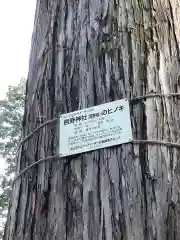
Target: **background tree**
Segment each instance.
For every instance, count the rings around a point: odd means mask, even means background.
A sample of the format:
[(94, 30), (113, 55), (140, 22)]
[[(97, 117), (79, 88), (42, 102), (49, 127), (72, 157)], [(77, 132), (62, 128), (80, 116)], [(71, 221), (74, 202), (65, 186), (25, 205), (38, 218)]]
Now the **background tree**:
[(0, 220), (1, 222), (0, 237), (2, 240), (2, 235), (4, 223), (7, 213), (9, 200), (12, 184), (12, 180), (14, 176), (16, 165), (16, 160), (17, 148), (20, 141), (22, 130), (22, 123), (24, 108), (25, 86), (25, 79), (22, 79), (17, 86), (9, 86), (6, 96), (4, 100), (0, 100), (0, 155), (1, 161), (4, 161), (5, 167), (4, 173), (0, 175)]
[[(180, 7), (177, 0), (142, 1), (116, 0), (112, 1), (102, 0), (56, 0), (42, 1), (38, 0), (37, 4), (30, 61), (23, 126), (23, 136), (25, 137), (43, 122), (54, 118), (63, 113), (123, 98), (144, 95), (151, 91), (162, 93), (179, 92), (180, 65), (179, 50), (180, 37), (179, 28)], [(179, 185), (179, 149), (157, 145), (128, 144), (104, 149), (52, 161), (43, 162), (26, 173), (15, 182), (4, 239), (8, 240), (21, 239), (55, 239), (70, 240), (74, 239), (97, 240), (125, 239), (129, 240), (154, 239), (160, 240), (167, 239), (179, 240), (180, 218)], [(180, 139), (179, 102), (178, 98), (148, 98), (131, 104), (131, 117), (134, 139), (144, 139), (176, 142)], [(20, 152), (17, 171), (21, 171), (29, 165), (42, 158), (58, 154), (58, 128), (51, 128), (47, 125), (25, 143)]]

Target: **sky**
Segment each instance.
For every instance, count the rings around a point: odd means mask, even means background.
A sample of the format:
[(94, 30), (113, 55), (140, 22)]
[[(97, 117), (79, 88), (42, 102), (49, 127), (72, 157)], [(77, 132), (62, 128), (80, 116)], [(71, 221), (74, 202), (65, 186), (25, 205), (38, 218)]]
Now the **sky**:
[(0, 31), (1, 29), (0, 38), (0, 100), (4, 97), (7, 90), (8, 85), (15, 85), (19, 82), (22, 77), (27, 77), (28, 69), (29, 56), (31, 43), (31, 38), (33, 29), (36, 0), (5, 0), (1, 1), (0, 14)]
[[(10, 85), (14, 85), (18, 84), (23, 77), (27, 78), (29, 59), (30, 50), (31, 44), (31, 39), (34, 23), (35, 8), (36, 4), (36, 0), (5, 0), (1, 1), (0, 14), (0, 74), (0, 99), (4, 98), (9, 84)], [(2, 173), (4, 169), (5, 165), (3, 159), (0, 159), (0, 173)]]

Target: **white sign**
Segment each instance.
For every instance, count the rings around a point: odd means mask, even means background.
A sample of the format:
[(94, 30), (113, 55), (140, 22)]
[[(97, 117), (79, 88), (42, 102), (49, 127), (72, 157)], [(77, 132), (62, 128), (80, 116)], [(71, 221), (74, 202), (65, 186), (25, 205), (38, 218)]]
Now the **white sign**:
[(60, 116), (60, 144), (59, 148), (61, 157), (72, 155), (80, 153), (108, 147), (125, 143), (132, 141), (132, 131), (131, 126), (129, 106), (129, 101), (126, 99), (116, 101), (96, 106), (65, 114)]

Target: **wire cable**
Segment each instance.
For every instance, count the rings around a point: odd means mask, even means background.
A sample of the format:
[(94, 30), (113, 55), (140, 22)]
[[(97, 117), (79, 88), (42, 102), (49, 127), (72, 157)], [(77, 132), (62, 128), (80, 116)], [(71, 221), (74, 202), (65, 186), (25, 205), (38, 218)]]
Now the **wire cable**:
[(58, 118), (53, 118), (55, 119), (49, 120), (45, 122), (35, 129), (21, 141), (19, 146), (18, 149), (19, 150), (22, 145), (30, 138), (37, 132), (42, 128), (45, 126), (52, 124), (56, 122), (57, 122)]
[[(180, 97), (180, 93), (170, 93), (166, 94), (156, 93), (150, 93), (152, 94), (147, 94), (143, 96), (139, 96), (127, 99), (133, 104), (133, 102), (144, 99), (152, 98), (157, 97), (164, 97), (168, 98), (173, 97)], [(154, 145), (156, 144), (163, 145), (169, 147), (175, 147), (180, 148), (180, 144), (179, 143), (175, 143), (163, 141), (153, 140), (134, 140), (128, 143), (140, 144), (142, 143), (145, 144), (150, 144)], [(50, 156), (46, 158), (41, 159), (35, 162), (24, 169), (19, 173), (15, 176), (13, 183), (22, 175), (33, 167), (45, 161), (54, 160), (58, 159), (61, 157), (58, 155), (54, 155), (56, 156)], [(21, 146), (37, 132), (42, 128), (45, 126), (50, 125), (57, 122), (59, 118), (55, 118), (51, 120), (49, 120), (45, 122), (35, 129), (21, 141), (19, 147), (18, 146), (18, 151), (19, 151)]]
[(133, 103), (135, 101), (145, 99), (157, 97), (163, 97), (167, 98), (176, 97), (180, 97), (180, 93), (170, 93), (166, 94), (156, 93), (151, 93), (153, 94), (149, 94), (141, 96), (133, 97), (128, 99), (129, 101)]
[[(133, 104), (134, 101), (136, 101), (149, 98), (160, 97), (166, 97), (168, 98), (173, 97), (177, 97), (179, 96), (180, 98), (180, 93), (172, 93), (166, 94), (155, 93), (151, 94), (148, 94), (143, 96), (139, 96), (127, 99)], [(55, 118), (51, 120), (49, 120), (45, 122), (35, 129), (21, 141), (19, 146), (18, 149), (19, 150), (22, 145), (37, 132), (42, 128), (47, 125), (53, 124), (53, 123), (57, 122), (59, 118)]]
[[(163, 141), (153, 140), (133, 140), (133, 141), (125, 143), (126, 144), (150, 144), (154, 145), (158, 144), (159, 145), (163, 145), (167, 147), (175, 147), (180, 148), (180, 143), (175, 143)], [(26, 172), (32, 168), (33, 167), (43, 162), (51, 160), (59, 160), (61, 157), (58, 155), (54, 155), (56, 156), (50, 156), (46, 158), (43, 158), (35, 162), (24, 169), (19, 173), (16, 175), (13, 181), (13, 185), (14, 183), (14, 182)]]
[(58, 155), (53, 155), (55, 156), (50, 156), (46, 158), (43, 158), (37, 161), (25, 168), (20, 172), (16, 175), (13, 181), (13, 185), (14, 183), (14, 182), (26, 172), (35, 166), (43, 162), (51, 160), (59, 159), (61, 157)]

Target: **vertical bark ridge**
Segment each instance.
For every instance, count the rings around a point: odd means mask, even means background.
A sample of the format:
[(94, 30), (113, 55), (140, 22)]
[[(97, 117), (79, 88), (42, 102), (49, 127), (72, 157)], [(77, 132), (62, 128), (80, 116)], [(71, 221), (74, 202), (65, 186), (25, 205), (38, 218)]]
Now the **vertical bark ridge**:
[[(179, 92), (179, 82), (180, 76), (179, 67), (179, 50), (180, 36), (178, 15), (180, 11), (179, 1), (165, 0), (158, 1), (150, 0), (117, 0), (113, 1), (103, 0), (49, 0), (45, 2), (38, 0), (37, 3), (28, 78), (25, 115), (24, 120), (24, 137), (42, 122), (49, 120), (63, 113), (123, 98), (146, 94), (151, 91), (164, 93)], [(61, 159), (59, 161), (42, 163), (18, 180), (14, 186), (4, 239), (25, 239), (100, 240), (120, 239), (125, 240), (158, 239), (178, 239), (180, 222), (179, 209), (179, 150), (168, 148), (164, 146), (151, 146), (128, 144), (95, 151)], [(134, 139), (146, 139), (170, 141), (176, 142), (179, 138), (179, 99), (153, 98), (130, 106), (132, 127)], [(57, 154), (58, 150), (58, 126), (52, 129), (47, 126), (36, 134), (22, 148), (18, 161), (18, 172), (41, 158)]]

